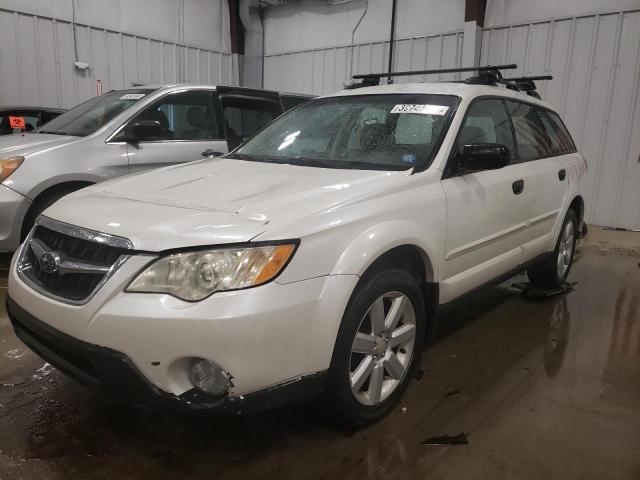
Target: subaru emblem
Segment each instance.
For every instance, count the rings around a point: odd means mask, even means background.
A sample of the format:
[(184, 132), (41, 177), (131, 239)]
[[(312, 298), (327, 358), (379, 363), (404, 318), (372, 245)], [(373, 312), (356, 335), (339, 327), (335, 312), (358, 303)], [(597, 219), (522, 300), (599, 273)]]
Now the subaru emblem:
[(41, 267), (43, 271), (50, 274), (58, 271), (60, 267), (61, 263), (61, 257), (56, 252), (50, 251), (42, 254), (39, 258), (39, 262)]

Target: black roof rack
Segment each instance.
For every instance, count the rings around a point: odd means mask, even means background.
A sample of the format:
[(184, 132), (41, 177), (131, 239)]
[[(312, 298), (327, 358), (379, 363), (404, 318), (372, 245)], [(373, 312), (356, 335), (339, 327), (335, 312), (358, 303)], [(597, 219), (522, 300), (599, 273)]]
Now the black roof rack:
[(516, 69), (518, 65), (512, 64), (506, 65), (492, 65), (472, 67), (453, 68), (409, 71), (379, 73), (359, 74), (352, 77), (354, 80), (361, 79), (366, 86), (370, 86), (379, 85), (381, 77), (394, 77), (418, 75), (438, 74), (447, 73), (476, 72), (491, 72), (499, 78), (503, 78), (500, 70), (511, 69)]
[(529, 95), (534, 97), (540, 99), (540, 96), (537, 91), (537, 87), (534, 81), (547, 80), (552, 80), (554, 76), (550, 75), (542, 75), (538, 76), (529, 76), (509, 78), (504, 79), (504, 81), (516, 84), (518, 90), (525, 92)]
[(386, 77), (391, 81), (392, 77), (451, 73), (476, 72), (479, 74), (462, 81), (457, 82), (462, 83), (497, 86), (499, 84), (505, 85), (508, 88), (517, 91), (522, 91), (533, 97), (540, 98), (536, 90), (536, 85), (533, 81), (544, 80), (552, 80), (552, 75), (531, 76), (508, 78), (503, 77), (501, 70), (514, 69), (518, 68), (516, 64), (508, 64), (504, 65), (491, 65), (471, 67), (440, 69), (407, 71), (380, 73), (360, 74), (352, 76), (354, 80), (361, 80), (361, 83), (355, 83), (345, 88), (352, 89), (379, 85), (381, 78)]

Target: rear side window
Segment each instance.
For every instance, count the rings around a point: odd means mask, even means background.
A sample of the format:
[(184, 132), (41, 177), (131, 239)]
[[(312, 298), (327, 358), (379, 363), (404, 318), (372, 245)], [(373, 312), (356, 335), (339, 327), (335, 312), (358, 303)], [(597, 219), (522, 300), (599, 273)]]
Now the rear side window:
[(465, 145), (472, 144), (480, 144), (491, 143), (504, 145), (510, 150), (512, 162), (515, 158), (515, 145), (512, 132), (507, 113), (502, 102), (496, 99), (487, 99), (474, 102), (469, 108), (459, 135), (457, 147), (459, 152)]
[(551, 155), (559, 155), (576, 152), (576, 149), (569, 133), (557, 114), (553, 112), (543, 109), (536, 109), (543, 127), (544, 127), (551, 144)]
[(524, 162), (544, 158), (552, 155), (552, 148), (551, 141), (543, 124), (538, 114), (539, 109), (531, 105), (513, 101), (506, 101), (507, 106), (512, 120), (516, 138), (519, 157), (519, 161)]

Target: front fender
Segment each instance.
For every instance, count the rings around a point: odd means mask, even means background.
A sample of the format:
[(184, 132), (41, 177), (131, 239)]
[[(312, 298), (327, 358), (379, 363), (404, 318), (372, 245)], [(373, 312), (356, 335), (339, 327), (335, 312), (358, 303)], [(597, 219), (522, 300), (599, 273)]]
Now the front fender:
[(391, 220), (373, 226), (363, 232), (351, 242), (339, 257), (331, 271), (331, 275), (337, 275), (354, 274), (360, 276), (372, 265), (375, 260), (393, 248), (405, 245), (411, 245), (417, 247), (421, 252), (425, 263), (427, 280), (432, 281), (438, 277), (438, 262), (432, 260), (436, 258), (438, 248), (442, 249), (444, 241), (444, 229), (437, 229), (437, 231), (426, 231), (425, 226), (405, 220)]
[(93, 175), (85, 173), (71, 175), (67, 174), (50, 177), (45, 179), (30, 189), (28, 193), (27, 197), (33, 200), (50, 188), (67, 183), (74, 183), (79, 182), (91, 184), (99, 183), (105, 179), (97, 175)]

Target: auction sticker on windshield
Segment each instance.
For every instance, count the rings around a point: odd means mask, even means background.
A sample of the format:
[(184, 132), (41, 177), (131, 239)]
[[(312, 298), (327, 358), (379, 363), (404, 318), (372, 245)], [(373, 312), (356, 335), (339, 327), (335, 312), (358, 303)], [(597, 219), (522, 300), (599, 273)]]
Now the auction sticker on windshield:
[(138, 100), (144, 97), (147, 94), (138, 94), (128, 93), (130, 94), (126, 94), (121, 97), (120, 96), (120, 100)]
[(396, 104), (390, 112), (391, 113), (410, 113), (414, 114), (435, 115), (439, 115), (441, 116), (446, 114), (449, 108), (448, 106), (435, 105), (425, 104)]

